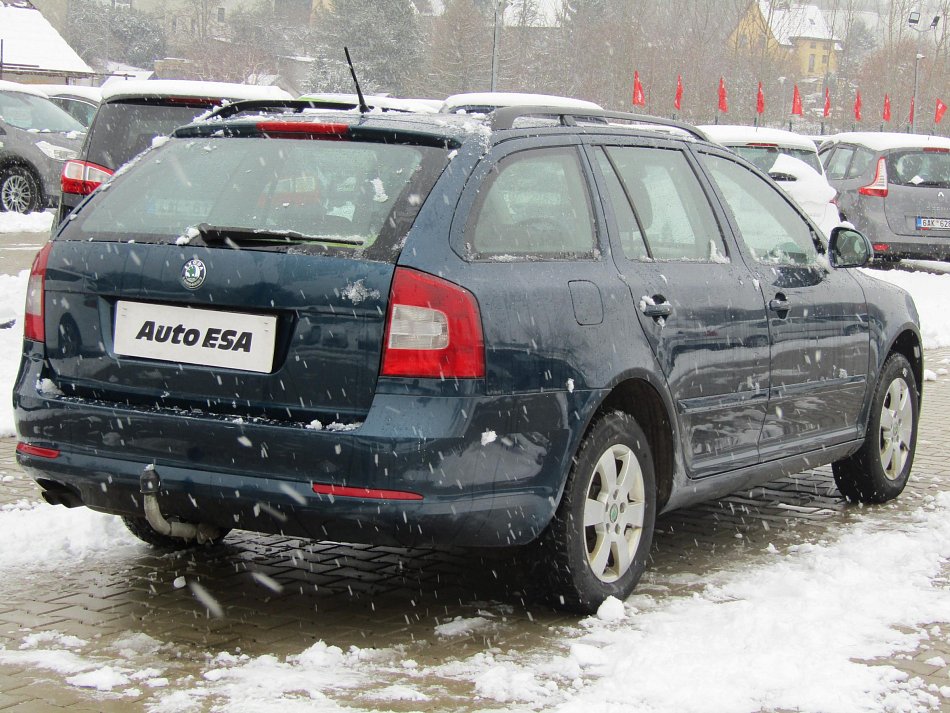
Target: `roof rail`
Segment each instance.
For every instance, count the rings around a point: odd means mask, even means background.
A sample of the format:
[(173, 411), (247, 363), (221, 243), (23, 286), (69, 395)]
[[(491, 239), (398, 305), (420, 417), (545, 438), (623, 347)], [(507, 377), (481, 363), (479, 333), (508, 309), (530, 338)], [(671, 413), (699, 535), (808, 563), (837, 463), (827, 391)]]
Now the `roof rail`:
[[(321, 110), (344, 111), (359, 109), (358, 102), (349, 102), (344, 100), (316, 99), (259, 100), (255, 99), (236, 101), (217, 108), (207, 115), (206, 119), (216, 118), (221, 119), (229, 118), (242, 113), (261, 112), (301, 113), (306, 110)], [(403, 113), (409, 110), (386, 108), (382, 108), (381, 111)]]
[(615, 119), (635, 123), (674, 128), (682, 131), (703, 141), (709, 140), (700, 129), (686, 123), (654, 116), (606, 110), (544, 106), (512, 106), (495, 109), (489, 116), (490, 125), (493, 130), (511, 129), (516, 120), (523, 117), (557, 117), (563, 126), (576, 126), (578, 118), (589, 118)]

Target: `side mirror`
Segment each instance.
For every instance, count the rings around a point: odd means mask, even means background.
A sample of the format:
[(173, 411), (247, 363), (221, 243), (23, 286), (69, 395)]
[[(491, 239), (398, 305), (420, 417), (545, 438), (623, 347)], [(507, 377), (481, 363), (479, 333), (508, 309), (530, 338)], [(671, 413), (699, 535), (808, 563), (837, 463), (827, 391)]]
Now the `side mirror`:
[(866, 236), (854, 229), (839, 226), (832, 230), (829, 243), (829, 255), (832, 266), (839, 268), (862, 267), (867, 265), (873, 257), (873, 247)]

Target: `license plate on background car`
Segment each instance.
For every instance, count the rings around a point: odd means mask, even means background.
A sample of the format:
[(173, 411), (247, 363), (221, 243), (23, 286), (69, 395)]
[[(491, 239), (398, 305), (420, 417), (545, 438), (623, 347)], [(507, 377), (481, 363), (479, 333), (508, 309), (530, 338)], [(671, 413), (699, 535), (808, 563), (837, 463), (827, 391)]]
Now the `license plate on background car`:
[(144, 358), (265, 373), (272, 371), (277, 317), (270, 316), (120, 301), (116, 305), (114, 348), (116, 354)]
[(916, 229), (921, 230), (937, 229), (940, 230), (950, 230), (950, 219), (946, 219), (923, 217), (918, 216), (916, 219)]

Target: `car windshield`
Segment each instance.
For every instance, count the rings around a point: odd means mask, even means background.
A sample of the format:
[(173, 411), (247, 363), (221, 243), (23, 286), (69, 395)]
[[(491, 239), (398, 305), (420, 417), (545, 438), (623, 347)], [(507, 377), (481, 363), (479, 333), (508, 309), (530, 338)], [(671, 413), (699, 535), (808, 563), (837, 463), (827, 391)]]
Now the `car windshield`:
[(776, 159), (780, 155), (786, 155), (803, 161), (820, 173), (822, 172), (821, 165), (816, 151), (812, 150), (784, 147), (773, 145), (735, 145), (730, 147), (735, 152), (758, 167), (761, 171), (768, 172), (774, 164)]
[(18, 92), (0, 92), (0, 119), (13, 127), (27, 131), (65, 133), (73, 131), (80, 132), (86, 131), (83, 125), (67, 113), (45, 98), (17, 91)]
[(131, 170), (118, 176), (80, 213), (64, 235), (69, 238), (153, 242), (215, 241), (263, 249), (333, 244), (339, 249), (398, 247), (446, 160), (446, 151), (438, 148), (362, 142), (257, 138), (176, 138), (142, 158)]
[(914, 149), (908, 150), (891, 152), (886, 159), (888, 183), (892, 185), (915, 187), (927, 187), (950, 188), (950, 149)]

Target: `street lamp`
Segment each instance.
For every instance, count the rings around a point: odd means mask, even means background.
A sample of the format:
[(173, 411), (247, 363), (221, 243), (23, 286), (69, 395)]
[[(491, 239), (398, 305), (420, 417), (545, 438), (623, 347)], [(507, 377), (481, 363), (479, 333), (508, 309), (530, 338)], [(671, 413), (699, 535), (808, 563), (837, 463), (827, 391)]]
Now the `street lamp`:
[(492, 50), (490, 90), (493, 92), (497, 91), (498, 65), (499, 61), (498, 57), (500, 40), (501, 28), (504, 22), (504, 13), (506, 8), (507, 0), (495, 0), (494, 5), (494, 20)]
[(920, 11), (910, 12), (907, 23), (909, 28), (912, 29), (918, 33), (918, 51), (915, 58), (914, 81), (914, 88), (912, 100), (912, 105), (914, 109), (911, 119), (911, 133), (916, 133), (917, 98), (918, 92), (918, 79), (919, 61), (925, 57), (919, 51), (919, 35), (922, 33), (936, 30), (940, 20), (940, 15), (935, 15), (927, 28), (920, 28)]

